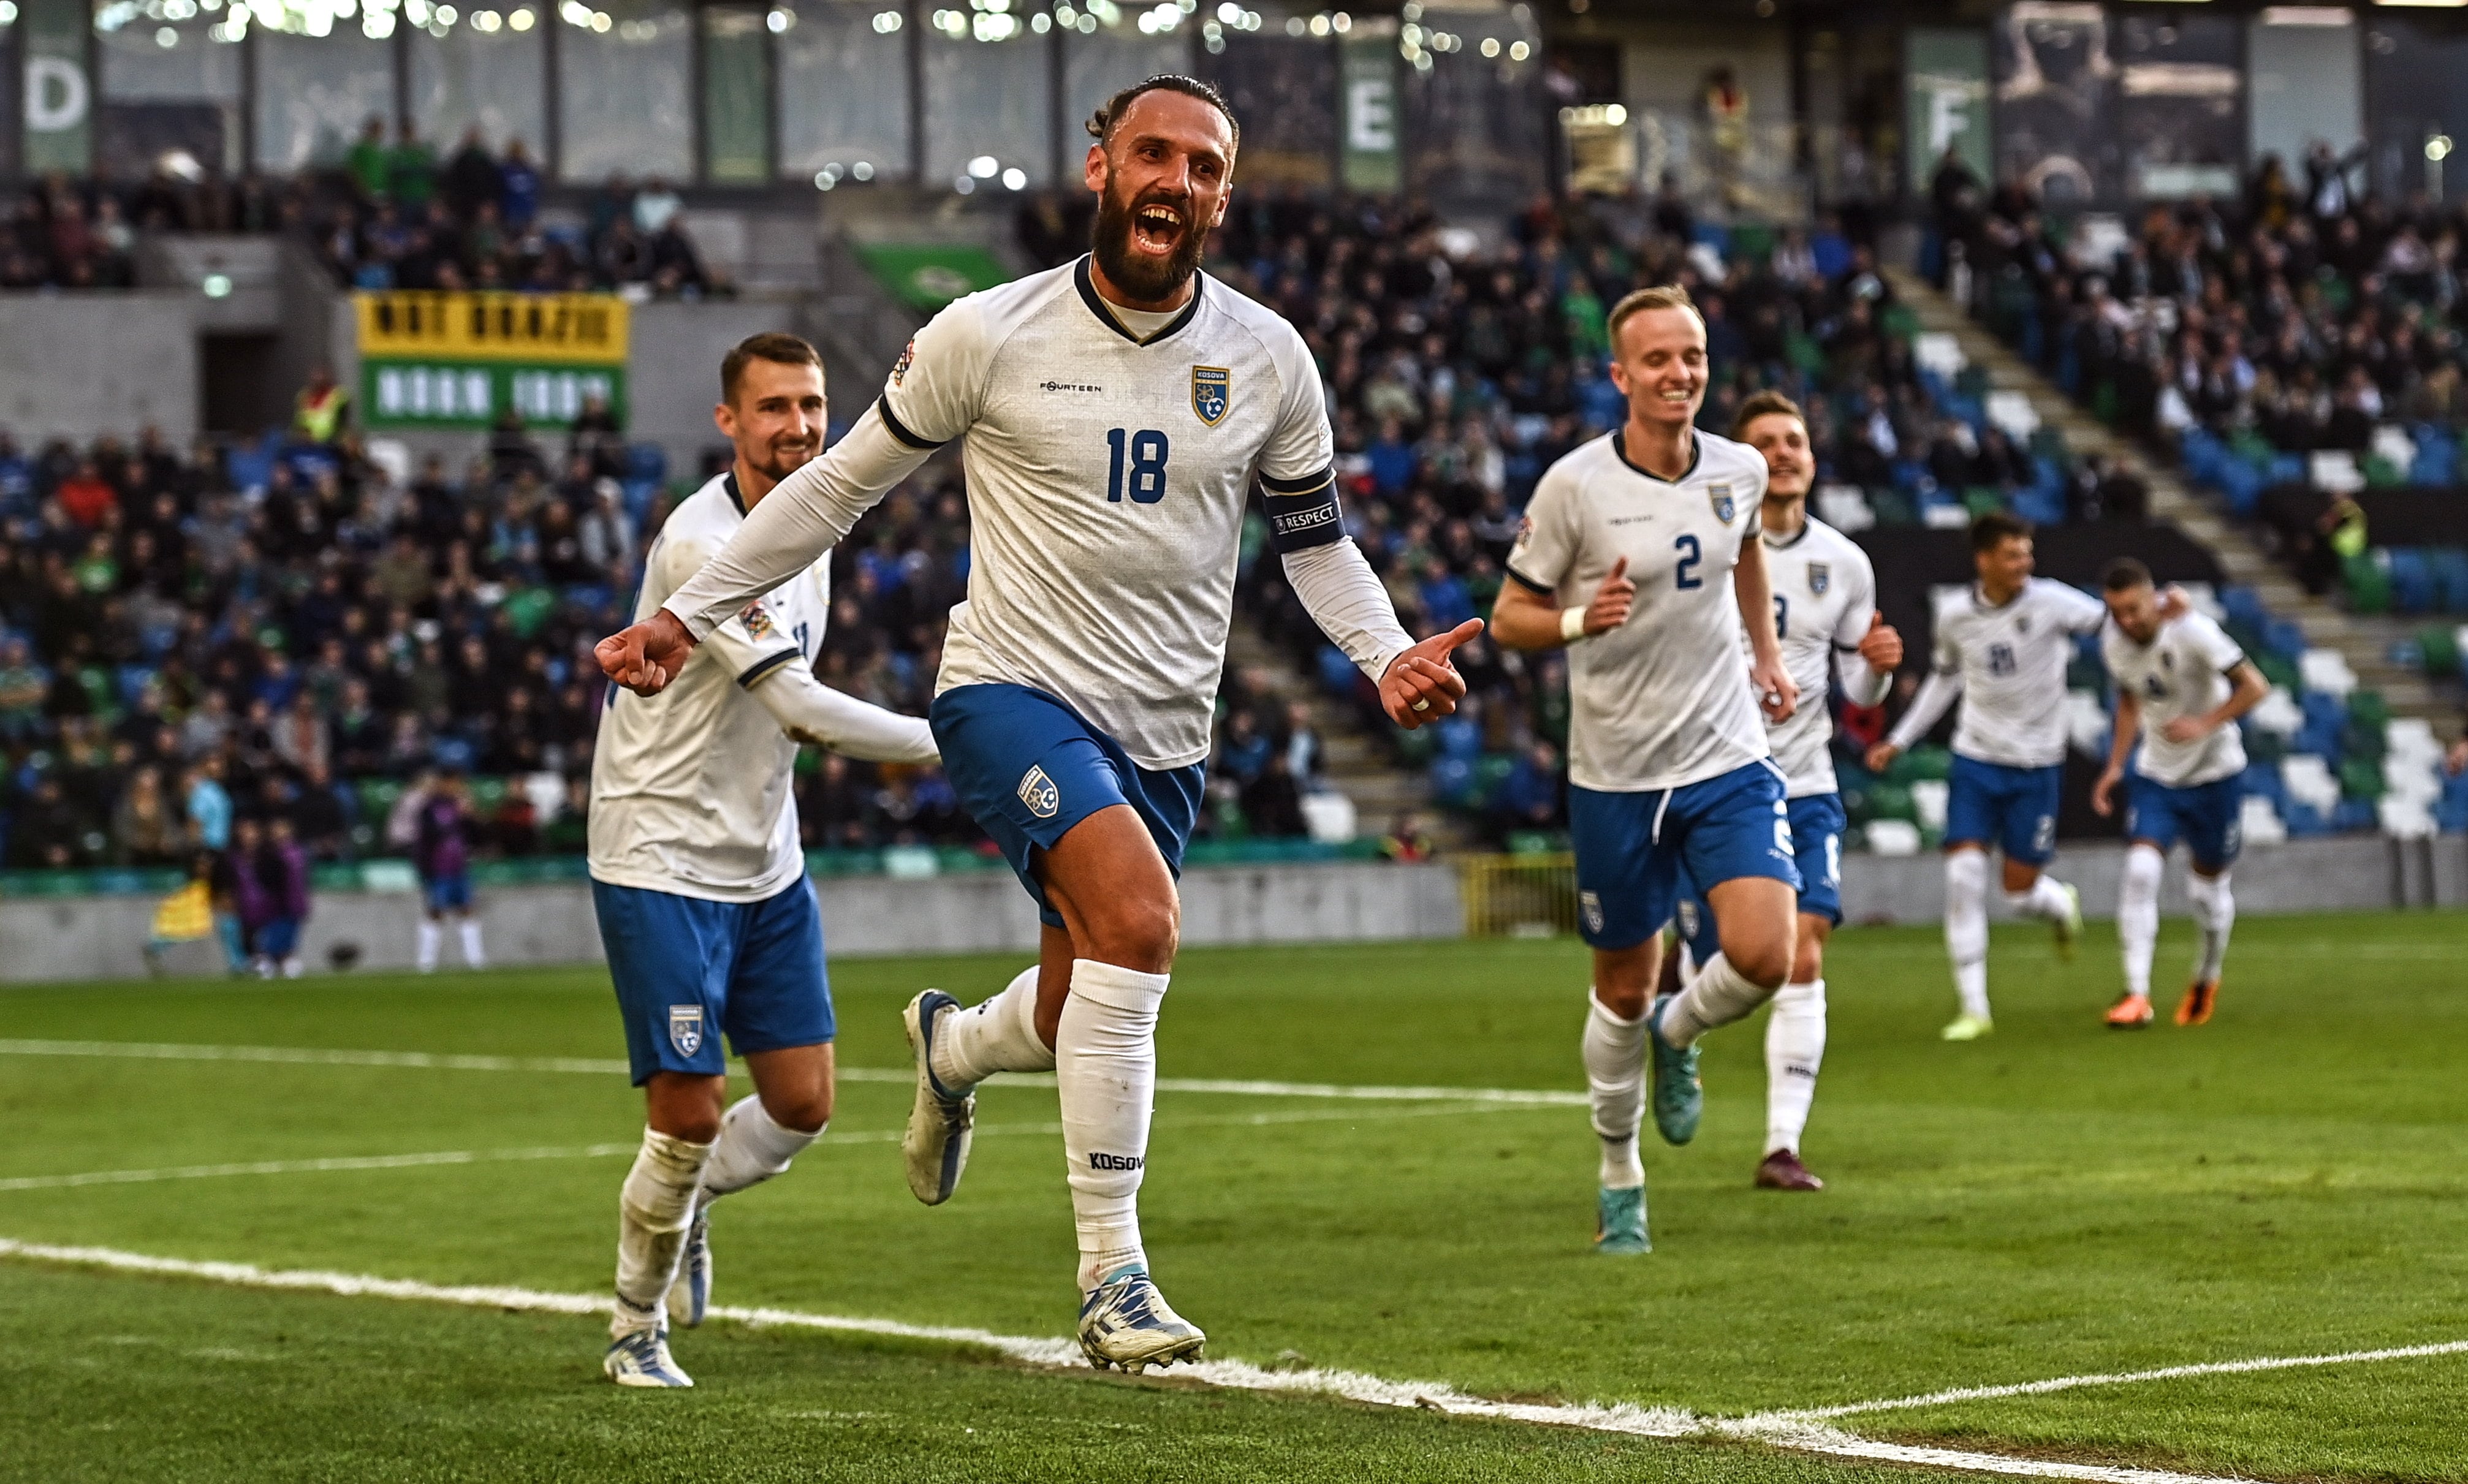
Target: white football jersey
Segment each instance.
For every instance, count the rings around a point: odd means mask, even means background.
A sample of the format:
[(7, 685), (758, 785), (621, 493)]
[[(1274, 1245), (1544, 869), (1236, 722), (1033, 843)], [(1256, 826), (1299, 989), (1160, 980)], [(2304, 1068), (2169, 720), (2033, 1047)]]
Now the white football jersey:
[(1836, 529), (1809, 515), (1799, 533), (1785, 541), (1763, 536), (1765, 562), (1773, 601), (1777, 634), (1785, 665), (1798, 690), (1798, 704), (1790, 719), (1769, 725), (1769, 740), (1775, 761), (1786, 776), (1789, 798), (1832, 794), (1839, 787), (1830, 749), (1834, 730), (1827, 697), (1838, 652), (1855, 653), (1876, 612), (1876, 587), (1872, 562), (1855, 542)]
[[(668, 687), (649, 698), (611, 685), (597, 735), (588, 822), (588, 869), (597, 881), (737, 903), (766, 900), (802, 878), (804, 863), (790, 786), (796, 744), (748, 687), (781, 664), (812, 664), (830, 613), (829, 553), (796, 577), (711, 630)], [(634, 620), (647, 619), (731, 538), (745, 517), (732, 471), (711, 481), (672, 511), (649, 552)]]
[(2148, 645), (2136, 642), (2111, 620), (2102, 629), (2100, 651), (2117, 690), (2134, 694), (2139, 702), (2141, 740), (2135, 769), (2139, 775), (2173, 788), (2207, 784), (2242, 771), (2247, 765), (2240, 728), (2233, 721), (2190, 743), (2171, 742), (2160, 734), (2168, 720), (2205, 715), (2226, 701), (2234, 689), (2228, 674), (2247, 659), (2240, 647), (2216, 623), (2200, 613), (2189, 612), (2163, 624)]
[(1665, 481), (1629, 463), (1618, 432), (1584, 444), (1554, 464), (1539, 483), (1508, 562), (1511, 578), (1565, 607), (1588, 604), (1615, 562), (1624, 556), (1637, 591), (1626, 625), (1570, 646), (1570, 780), (1598, 791), (1655, 791), (1704, 781), (1770, 756), (1765, 723), (1737, 659), (1746, 641), (1731, 580), (1744, 543), (1755, 536), (1767, 475), (1764, 458), (1745, 445), (1699, 431), (1693, 466), (1678, 482)]
[(1284, 553), (1343, 537), (1332, 475), (1333, 447), (1316, 364), (1296, 331), (1276, 314), (1201, 273), (1189, 307), (1145, 339), (1137, 337), (1098, 298), (1085, 260), (954, 301), (921, 331), (891, 375), (879, 405), (891, 435), (915, 449), (962, 438), (972, 533), (967, 600), (951, 608), (938, 691), (978, 683), (1024, 684), (1063, 700), (1148, 769), (1174, 768), (1204, 759), (1226, 646), (1245, 503), (1255, 474), (1266, 492), (1272, 542)]
[(1959, 674), (1963, 688), (1953, 751), (1976, 761), (2016, 767), (2045, 767), (2063, 763), (2068, 735), (2066, 674), (2077, 635), (2096, 629), (2106, 617), (2105, 604), (2062, 582), (2033, 577), (2005, 605), (1990, 607), (1975, 586), (1939, 601), (1933, 618), (1933, 667), (1940, 674)]

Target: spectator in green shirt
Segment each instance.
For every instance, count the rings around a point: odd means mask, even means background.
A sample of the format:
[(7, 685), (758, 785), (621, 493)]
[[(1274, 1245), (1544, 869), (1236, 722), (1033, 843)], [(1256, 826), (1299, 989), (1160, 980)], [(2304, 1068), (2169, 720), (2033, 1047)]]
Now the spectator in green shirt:
[(390, 181), (390, 155), (384, 141), (384, 126), (380, 118), (372, 114), (365, 123), (359, 137), (345, 156), (345, 171), (362, 195), (373, 203), (387, 199)]
[(407, 119), (400, 126), (398, 141), (387, 160), (387, 194), (394, 203), (416, 212), (425, 206), (435, 193), (436, 166), (433, 152), (427, 143), (418, 137), (416, 127)]

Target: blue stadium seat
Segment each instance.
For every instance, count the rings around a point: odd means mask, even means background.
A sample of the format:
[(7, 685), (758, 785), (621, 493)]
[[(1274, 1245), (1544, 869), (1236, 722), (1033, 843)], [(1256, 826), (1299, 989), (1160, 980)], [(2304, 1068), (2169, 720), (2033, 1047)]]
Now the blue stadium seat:
[(2263, 626), (2265, 643), (2269, 651), (2295, 663), (2300, 660), (2307, 645), (2302, 628), (2294, 620), (2274, 616), (2267, 619)]
[(2387, 571), (2391, 585), (2392, 603), (2398, 612), (2409, 615), (2423, 614), (2435, 606), (2436, 595), (2433, 574), (2421, 549), (2411, 547), (2386, 548)]
[(2239, 584), (2220, 586), (2216, 595), (2228, 621), (2242, 623), (2260, 630), (2268, 621), (2269, 614), (2257, 592), (2250, 586)]
[(2468, 550), (2453, 547), (2429, 548), (2424, 553), (2435, 589), (2435, 606), (2438, 611), (2455, 614), (2468, 613)]
[(2319, 835), (2328, 833), (2329, 825), (2311, 805), (2291, 799), (2283, 801), (2279, 808), (2283, 823), (2293, 837)]

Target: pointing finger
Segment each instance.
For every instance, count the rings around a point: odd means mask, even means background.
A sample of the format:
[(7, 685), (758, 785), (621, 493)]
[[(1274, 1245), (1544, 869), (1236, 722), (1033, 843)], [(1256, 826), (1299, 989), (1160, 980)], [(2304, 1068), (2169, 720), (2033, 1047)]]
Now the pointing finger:
[(1477, 636), (1483, 631), (1484, 622), (1476, 618), (1464, 621), (1444, 638), (1436, 651), (1443, 656)]

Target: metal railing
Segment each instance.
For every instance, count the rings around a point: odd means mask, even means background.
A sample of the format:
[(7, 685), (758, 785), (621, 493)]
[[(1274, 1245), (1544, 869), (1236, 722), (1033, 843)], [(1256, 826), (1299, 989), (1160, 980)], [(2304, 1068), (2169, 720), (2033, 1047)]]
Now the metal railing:
[(1573, 935), (1579, 927), (1579, 898), (1572, 853), (1463, 856), (1454, 858), (1465, 913), (1466, 933), (1470, 937), (1544, 937)]

